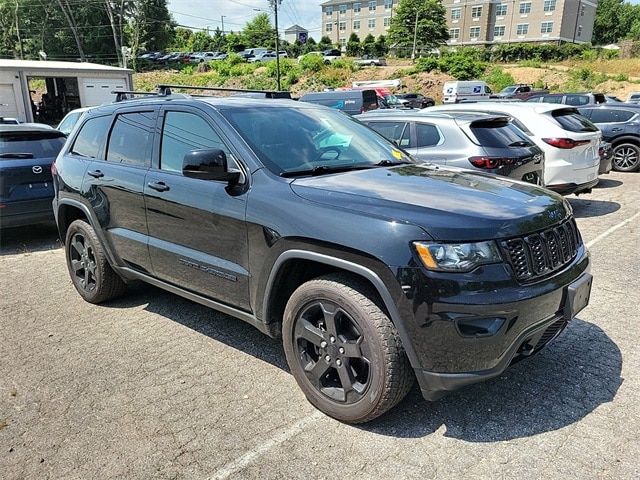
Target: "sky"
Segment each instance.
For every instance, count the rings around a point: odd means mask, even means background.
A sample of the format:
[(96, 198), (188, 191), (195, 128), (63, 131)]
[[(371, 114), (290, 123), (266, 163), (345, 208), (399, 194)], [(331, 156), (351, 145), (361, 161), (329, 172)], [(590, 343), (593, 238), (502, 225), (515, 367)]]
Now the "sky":
[[(257, 9), (269, 12), (273, 23), (273, 13), (269, 6), (269, 0), (169, 0), (169, 10), (178, 24), (198, 28), (205, 28), (209, 26), (213, 31), (217, 27), (221, 27), (221, 15), (225, 15), (224, 22), (225, 31), (239, 31), (247, 21), (260, 13)], [(320, 25), (321, 11), (319, 5), (325, 0), (282, 0), (279, 10), (279, 29), (283, 35), (285, 28), (297, 24), (309, 30), (310, 35), (318, 40), (321, 36)]]

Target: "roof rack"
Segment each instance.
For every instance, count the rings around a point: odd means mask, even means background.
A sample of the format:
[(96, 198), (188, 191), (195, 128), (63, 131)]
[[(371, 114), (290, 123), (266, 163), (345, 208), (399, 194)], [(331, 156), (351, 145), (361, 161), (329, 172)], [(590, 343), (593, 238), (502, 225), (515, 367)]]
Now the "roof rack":
[(129, 95), (155, 96), (165, 96), (166, 94), (159, 89), (155, 92), (135, 91), (129, 91), (117, 90), (110, 92), (116, 95), (116, 99), (115, 102), (121, 102), (126, 100), (130, 100)]
[(171, 95), (172, 89), (195, 90), (222, 92), (254, 93), (263, 94), (268, 98), (291, 98), (290, 92), (288, 91), (267, 90), (249, 89), (242, 89), (222, 87), (213, 87), (199, 86), (185, 85), (161, 84), (157, 86), (159, 95)]

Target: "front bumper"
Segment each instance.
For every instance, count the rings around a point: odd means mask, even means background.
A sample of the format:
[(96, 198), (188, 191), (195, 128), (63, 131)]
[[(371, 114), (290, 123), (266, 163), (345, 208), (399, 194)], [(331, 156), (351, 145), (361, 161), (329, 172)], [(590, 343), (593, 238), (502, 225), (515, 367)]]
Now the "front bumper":
[[(400, 303), (401, 316), (411, 315), (410, 321), (405, 321), (410, 339), (414, 369), (424, 397), (429, 400), (434, 400), (453, 390), (500, 375), (511, 364), (540, 350), (564, 329), (571, 316), (566, 311), (569, 285), (589, 273), (589, 255), (582, 244), (575, 259), (561, 271), (548, 278), (528, 284), (521, 284), (512, 279), (508, 266), (500, 264), (483, 266), (467, 274), (434, 273), (421, 268), (403, 272), (403, 289), (407, 298)], [(499, 325), (495, 329), (473, 330), (467, 326), (483, 325)]]

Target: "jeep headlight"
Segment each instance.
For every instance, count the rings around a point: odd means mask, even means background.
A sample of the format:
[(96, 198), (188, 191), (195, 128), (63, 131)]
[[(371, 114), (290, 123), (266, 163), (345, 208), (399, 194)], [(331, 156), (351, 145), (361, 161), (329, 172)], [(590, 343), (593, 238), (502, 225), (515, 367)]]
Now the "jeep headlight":
[(500, 263), (502, 260), (498, 247), (494, 241), (484, 241), (486, 242), (464, 243), (451, 244), (443, 243), (437, 243), (415, 242), (413, 244), (421, 260), (425, 267), (431, 270), (451, 272), (468, 272), (483, 264)]

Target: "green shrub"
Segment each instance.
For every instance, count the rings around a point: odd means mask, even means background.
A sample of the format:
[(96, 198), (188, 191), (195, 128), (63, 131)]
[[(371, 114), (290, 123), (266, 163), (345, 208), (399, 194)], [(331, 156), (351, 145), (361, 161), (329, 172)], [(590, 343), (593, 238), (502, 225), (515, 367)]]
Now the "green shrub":
[(485, 81), (492, 87), (493, 91), (499, 92), (507, 86), (515, 84), (515, 81), (513, 77), (510, 73), (506, 72), (499, 67), (493, 67), (488, 73), (484, 75), (483, 80)]
[(358, 65), (355, 64), (352, 60), (344, 58), (341, 58), (336, 60), (332, 63), (332, 67), (345, 69), (351, 72), (353, 72), (359, 69)]
[(299, 65), (304, 73), (316, 73), (321, 71), (325, 66), (323, 57), (319, 55), (310, 55), (308, 54), (301, 58)]
[(597, 51), (593, 49), (588, 49), (590, 50), (584, 50), (580, 55), (583, 60), (590, 61), (596, 60), (598, 56), (598, 52)]
[(541, 60), (536, 58), (537, 59), (530, 59), (519, 62), (519, 66), (523, 67), (538, 68), (542, 68), (543, 64)]
[(613, 78), (615, 81), (624, 82), (629, 81), (629, 76), (626, 74), (620, 73), (613, 77)]
[(419, 72), (430, 72), (439, 69), (439, 59), (436, 57), (421, 57), (417, 59), (415, 66), (415, 70)]
[(438, 67), (440, 71), (448, 73), (459, 80), (468, 80), (480, 77), (484, 72), (486, 68), (486, 63), (474, 59), (462, 52), (455, 52), (457, 53), (443, 55), (438, 62)]

